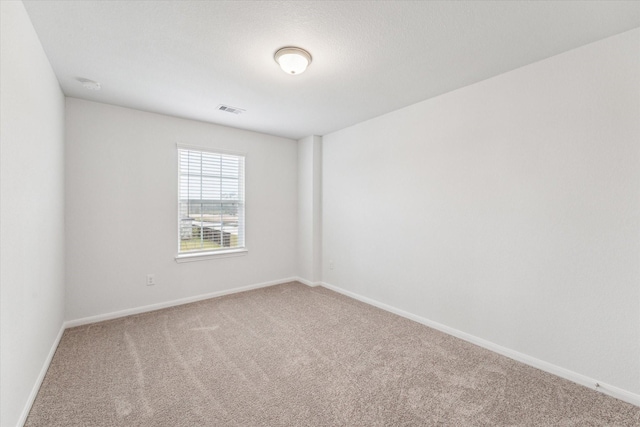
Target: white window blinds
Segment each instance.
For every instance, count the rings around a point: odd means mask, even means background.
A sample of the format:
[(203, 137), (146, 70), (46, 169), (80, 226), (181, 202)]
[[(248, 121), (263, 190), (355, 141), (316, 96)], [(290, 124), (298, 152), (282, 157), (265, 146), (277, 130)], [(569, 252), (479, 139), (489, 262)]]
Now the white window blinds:
[(244, 218), (244, 156), (198, 150), (178, 146), (179, 166), (179, 220), (178, 229), (178, 253), (214, 252), (245, 247)]

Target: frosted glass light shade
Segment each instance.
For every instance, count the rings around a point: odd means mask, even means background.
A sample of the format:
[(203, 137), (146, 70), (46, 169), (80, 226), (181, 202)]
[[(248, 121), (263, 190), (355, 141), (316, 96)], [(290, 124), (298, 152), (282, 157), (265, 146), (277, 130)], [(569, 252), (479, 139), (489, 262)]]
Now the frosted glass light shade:
[(274, 59), (280, 66), (282, 70), (289, 74), (295, 75), (300, 74), (305, 71), (307, 67), (311, 62), (311, 56), (309, 53), (302, 49), (294, 47), (286, 47), (279, 50), (275, 53)]

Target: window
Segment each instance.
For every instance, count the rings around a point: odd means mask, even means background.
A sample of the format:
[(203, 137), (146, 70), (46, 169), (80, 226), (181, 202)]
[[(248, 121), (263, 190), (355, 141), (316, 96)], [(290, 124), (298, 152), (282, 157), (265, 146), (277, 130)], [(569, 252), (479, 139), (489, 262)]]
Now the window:
[(178, 145), (179, 169), (178, 230), (178, 256), (224, 253), (245, 248), (244, 229), (244, 156), (242, 155), (211, 151)]

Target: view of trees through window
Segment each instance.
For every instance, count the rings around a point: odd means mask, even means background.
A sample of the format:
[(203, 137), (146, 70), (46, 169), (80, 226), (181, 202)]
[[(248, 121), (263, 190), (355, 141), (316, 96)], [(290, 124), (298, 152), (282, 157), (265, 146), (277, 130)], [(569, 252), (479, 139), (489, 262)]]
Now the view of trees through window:
[(179, 252), (219, 250), (244, 247), (244, 157), (233, 155), (187, 149), (178, 149), (180, 170), (179, 185)]

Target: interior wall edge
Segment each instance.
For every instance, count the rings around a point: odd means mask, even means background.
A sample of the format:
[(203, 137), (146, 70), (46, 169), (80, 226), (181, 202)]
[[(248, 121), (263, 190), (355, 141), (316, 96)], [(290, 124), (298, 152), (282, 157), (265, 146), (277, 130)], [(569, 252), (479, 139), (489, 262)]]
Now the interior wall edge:
[(323, 285), (321, 281), (316, 281), (316, 282), (305, 279), (301, 277), (296, 277), (295, 280), (310, 287), (315, 287)]
[(44, 379), (54, 356), (66, 327), (65, 322), (63, 322), (56, 337), (53, 342), (49, 352), (45, 360), (38, 376), (34, 384), (27, 400), (21, 413), (17, 426), (23, 426), (25, 423)]

